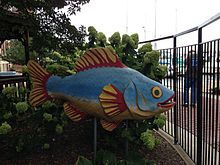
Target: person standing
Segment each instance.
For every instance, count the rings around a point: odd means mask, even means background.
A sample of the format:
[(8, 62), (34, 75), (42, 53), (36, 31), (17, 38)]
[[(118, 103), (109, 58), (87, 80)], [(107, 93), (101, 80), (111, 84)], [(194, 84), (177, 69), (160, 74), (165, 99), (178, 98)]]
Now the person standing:
[(198, 59), (197, 55), (195, 51), (189, 51), (188, 56), (185, 61), (185, 67), (184, 84), (184, 106), (189, 106), (189, 91), (191, 91), (191, 106), (195, 106), (195, 105), (197, 101), (197, 82), (198, 64)]

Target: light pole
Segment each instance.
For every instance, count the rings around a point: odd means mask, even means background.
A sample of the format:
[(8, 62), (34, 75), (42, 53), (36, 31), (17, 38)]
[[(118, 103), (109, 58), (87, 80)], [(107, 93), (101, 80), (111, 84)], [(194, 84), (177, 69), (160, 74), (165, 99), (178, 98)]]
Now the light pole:
[[(156, 38), (157, 34), (156, 36), (157, 30), (157, 0), (155, 0), (155, 3), (154, 10), (155, 8), (154, 12), (155, 16), (154, 21), (155, 25), (154, 34), (154, 38)], [(157, 48), (157, 44), (158, 43), (154, 42), (154, 50), (158, 49)]]
[(128, 33), (128, 0), (126, 0), (126, 33)]
[(144, 29), (144, 39), (146, 42), (146, 27), (145, 26), (141, 27)]
[(177, 29), (178, 24), (177, 20), (178, 22), (178, 12), (176, 7), (175, 12), (175, 32), (177, 35), (178, 27)]

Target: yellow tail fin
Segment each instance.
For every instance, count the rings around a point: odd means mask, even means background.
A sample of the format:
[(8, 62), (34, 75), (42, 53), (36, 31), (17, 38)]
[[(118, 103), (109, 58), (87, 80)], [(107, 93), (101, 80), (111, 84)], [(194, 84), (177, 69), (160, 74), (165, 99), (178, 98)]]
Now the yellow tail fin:
[(31, 105), (33, 106), (37, 106), (40, 105), (47, 100), (51, 98), (50, 97), (47, 92), (46, 87), (46, 83), (48, 79), (51, 75), (51, 74), (44, 70), (39, 64), (32, 60), (31, 59), (28, 63), (28, 69), (30, 77), (32, 81), (33, 88), (30, 94), (29, 100)]

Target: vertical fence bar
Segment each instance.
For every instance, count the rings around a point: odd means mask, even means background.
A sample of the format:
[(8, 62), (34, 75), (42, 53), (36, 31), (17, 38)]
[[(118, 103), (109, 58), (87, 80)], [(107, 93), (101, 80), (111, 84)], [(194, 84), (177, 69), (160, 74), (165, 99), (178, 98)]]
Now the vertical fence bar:
[[(169, 53), (170, 57), (169, 56), (170, 62), (170, 75), (169, 84), (169, 88), (172, 90), (174, 90), (174, 86), (172, 77), (174, 77), (175, 68), (174, 65), (174, 58), (173, 49), (171, 49), (173, 48), (169, 49)], [(169, 110), (170, 115), (170, 119), (171, 123), (174, 123), (174, 113), (173, 115), (174, 107), (170, 112)], [(174, 135), (174, 128), (171, 124), (171, 131), (173, 137)]]
[(216, 101), (216, 131), (215, 140), (216, 138), (215, 147), (216, 151), (215, 153), (215, 157), (218, 157), (218, 161), (216, 160), (215, 159), (215, 164), (219, 164), (220, 162), (220, 151), (218, 155), (217, 154), (219, 150), (220, 147), (217, 145), (218, 139), (220, 143), (220, 136), (218, 132), (219, 130), (219, 124), (218, 126), (219, 120), (219, 95), (220, 83), (219, 85), (220, 80), (219, 75), (220, 77), (220, 70), (219, 72), (220, 68), (219, 66), (220, 58), (220, 54), (219, 49), (220, 51), (220, 44), (218, 39), (217, 48), (217, 77), (216, 81), (217, 80)]
[[(209, 68), (208, 64), (205, 63), (204, 68), (205, 75), (203, 76), (205, 76), (204, 87), (204, 111), (205, 113), (204, 118), (205, 122), (204, 120), (205, 126), (204, 128), (205, 132), (204, 130), (205, 137), (204, 141), (205, 149), (203, 157), (204, 157), (203, 160), (204, 158), (204, 163), (207, 164), (207, 152), (208, 148), (207, 144), (208, 134), (208, 115), (209, 117), (208, 112), (209, 114), (208, 107), (208, 95), (209, 97), (208, 92), (208, 79), (209, 75), (207, 74), (208, 72), (208, 68)], [(207, 60), (209, 56), (209, 52), (210, 42), (209, 42), (204, 45), (206, 45), (205, 48), (206, 53), (207, 51), (206, 55), (207, 57), (206, 56)]]
[[(177, 74), (176, 72), (178, 68), (177, 67), (176, 63), (177, 59), (176, 56), (177, 58), (176, 43), (176, 37), (174, 37), (173, 40), (173, 65), (174, 69), (173, 78), (173, 84), (174, 92), (176, 96), (178, 95), (177, 90)], [(174, 108), (174, 144), (177, 144), (178, 142), (178, 132), (177, 117), (178, 119), (177, 105), (175, 105)], [(174, 97), (174, 101), (176, 102), (177, 101), (176, 97)]]
[[(193, 130), (194, 136), (194, 159), (193, 159), (195, 163), (197, 159), (196, 155), (197, 157), (197, 124), (196, 126), (197, 120), (197, 115), (198, 107), (197, 105), (197, 109), (193, 111), (194, 117), (194, 124), (193, 122), (194, 126), (194, 132)], [(198, 53), (198, 48), (199, 50), (198, 45), (197, 43), (196, 45), (197, 59), (198, 59), (199, 54)], [(197, 78), (197, 84), (199, 81), (198, 76)], [(198, 85), (197, 87), (197, 91), (195, 92), (198, 92), (199, 88), (198, 90)], [(198, 101), (197, 104), (198, 106)], [(198, 65), (197, 66), (198, 68)], [(201, 83), (202, 85), (202, 82)], [(197, 96), (198, 98), (198, 95)]]
[[(180, 120), (180, 127), (182, 128), (181, 131), (180, 135), (181, 139), (181, 141), (180, 139), (181, 143), (181, 144), (183, 148), (183, 134), (184, 136), (183, 132), (184, 128), (183, 130), (183, 122), (184, 114), (183, 116), (184, 113), (183, 112), (185, 108), (184, 106), (184, 109), (181, 110), (181, 114), (179, 118)], [(182, 90), (181, 95), (182, 101), (182, 105), (184, 102), (184, 98), (183, 100), (184, 96), (184, 92), (183, 94), (184, 90), (184, 82), (183, 84), (184, 78), (184, 71), (181, 73), (183, 74), (181, 82), (182, 82), (181, 86)], [(182, 46), (181, 49), (181, 53), (184, 54), (184, 50)]]
[[(211, 122), (212, 116), (211, 101), (212, 98), (211, 93), (209, 89), (211, 89), (211, 83), (209, 83), (209, 88), (207, 90), (209, 98), (208, 101), (208, 105), (209, 109), (208, 107), (209, 115), (208, 113), (209, 118), (208, 119), (209, 126), (208, 143), (207, 141), (208, 147), (208, 164), (209, 164), (211, 156), (211, 145), (210, 147), (211, 141), (211, 126), (212, 128)], [(207, 81), (211, 81), (212, 76), (211, 69), (212, 53), (212, 42), (210, 42), (210, 46), (209, 53), (210, 61), (208, 67), (209, 80)]]
[(202, 35), (202, 28), (199, 28), (198, 31), (198, 74), (197, 89), (198, 87), (197, 94), (197, 104), (198, 102), (197, 111), (197, 164), (200, 165), (202, 164), (202, 130), (202, 82), (202, 72), (203, 54)]
[[(211, 107), (212, 111), (212, 136), (211, 134), (212, 139), (212, 143), (213, 145), (215, 143), (214, 138), (214, 127), (215, 115), (214, 111), (215, 113), (215, 105), (214, 107), (215, 99), (213, 92), (212, 95), (212, 109)], [(213, 60), (211, 60), (215, 63), (213, 65), (212, 63), (213, 69), (212, 68), (213, 72), (213, 75), (212, 80), (213, 80), (212, 84), (213, 84), (211, 89), (209, 90), (214, 89), (215, 85), (215, 65), (216, 49), (216, 41), (213, 41)], [(212, 152), (211, 159), (211, 164), (213, 164), (213, 160), (215, 159), (214, 156), (214, 146), (212, 145), (212, 150), (211, 154)]]
[[(188, 104), (188, 106), (184, 108), (183, 119), (183, 125), (184, 135), (183, 139), (184, 145), (183, 143), (184, 149), (187, 153), (186, 146), (186, 141), (187, 137), (186, 136), (187, 134), (186, 129), (187, 131), (186, 127), (187, 129), (186, 122), (186, 118), (187, 112), (186, 111), (188, 110), (189, 106)], [(184, 49), (184, 53), (187, 54), (187, 58), (189, 58), (188, 53), (188, 46), (185, 46)], [(184, 72), (186, 73), (184, 73), (185, 77), (184, 81), (185, 81), (187, 75), (185, 75), (189, 73)], [(184, 87), (186, 90), (188, 90), (188, 86), (187, 89), (185, 87), (186, 84), (184, 83)], [(187, 84), (189, 84), (189, 80), (187, 77)], [(185, 96), (185, 92), (186, 92), (184, 89), (184, 96)], [(185, 102), (185, 98), (184, 99), (184, 104)], [(187, 91), (188, 94), (189, 96), (189, 94)]]
[[(182, 132), (178, 129), (180, 122), (179, 118), (180, 120), (181, 110), (181, 97), (182, 99), (181, 95), (182, 97), (181, 92), (182, 92), (181, 85), (181, 77), (178, 77), (178, 85), (177, 89), (178, 87), (177, 92), (178, 92), (176, 98), (177, 96), (177, 103), (176, 103), (178, 106), (177, 111), (178, 109), (176, 116), (177, 124), (176, 122), (177, 126), (176, 125), (177, 129), (177, 140), (179, 144), (179, 136), (180, 138), (179, 134)], [(180, 48), (177, 48), (177, 53), (179, 57), (180, 60), (180, 55), (181, 53)], [(179, 71), (179, 75), (182, 75), (182, 71), (181, 68)]]

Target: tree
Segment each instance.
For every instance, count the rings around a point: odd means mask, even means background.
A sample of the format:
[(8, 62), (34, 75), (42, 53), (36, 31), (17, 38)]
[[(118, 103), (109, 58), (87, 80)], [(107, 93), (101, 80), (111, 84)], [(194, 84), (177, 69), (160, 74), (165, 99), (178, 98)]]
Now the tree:
[(17, 40), (11, 40), (10, 44), (11, 48), (7, 49), (6, 54), (8, 55), (6, 56), (2, 56), (3, 59), (8, 61), (14, 64), (24, 64), (25, 58), (24, 48), (21, 42)]
[(121, 37), (119, 32), (115, 32), (109, 39), (109, 41), (111, 45), (114, 49), (117, 49), (119, 46), (121, 41)]
[[(85, 28), (81, 27), (78, 29), (70, 23), (69, 15), (74, 14), (81, 9), (81, 6), (89, 2), (91, 0), (43, 0), (39, 1), (35, 0), (0, 0), (0, 19), (1, 23), (0, 28), (0, 35), (6, 32), (8, 37), (15, 32), (17, 38), (23, 41), (23, 37), (24, 31), (28, 28), (30, 35), (33, 39), (32, 45), (31, 49), (37, 51), (38, 53), (42, 53), (48, 50), (56, 50), (69, 52), (73, 52), (75, 46), (80, 46), (84, 40), (85, 34)], [(62, 9), (67, 6), (68, 14), (64, 13), (61, 9)], [(12, 20), (12, 24), (8, 24), (6, 20), (10, 20), (12, 15), (14, 20)], [(22, 18), (23, 23), (19, 22), (17, 17)], [(15, 36), (14, 34), (11, 36)]]
[(95, 45), (97, 41), (97, 37), (98, 33), (96, 29), (92, 26), (89, 26), (88, 29), (88, 41), (89, 39), (88, 46), (90, 48), (95, 47)]

